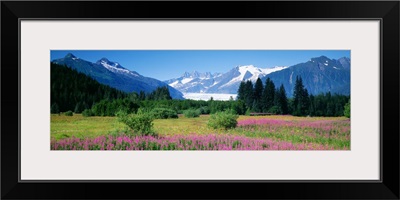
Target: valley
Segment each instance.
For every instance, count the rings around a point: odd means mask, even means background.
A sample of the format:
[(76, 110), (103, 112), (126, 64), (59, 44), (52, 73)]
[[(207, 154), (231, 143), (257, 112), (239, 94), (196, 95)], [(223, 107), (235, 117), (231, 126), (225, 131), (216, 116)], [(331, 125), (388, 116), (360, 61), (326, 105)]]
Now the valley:
[[(350, 132), (351, 128), (350, 73), (350, 60), (348, 51), (340, 51), (340, 56), (333, 59), (323, 55), (311, 57), (305, 61), (289, 65), (273, 65), (276, 67), (259, 67), (266, 65), (257, 64), (229, 66), (213, 68), (199, 72), (199, 67), (192, 67), (193, 71), (182, 71), (187, 67), (170, 67), (192, 59), (200, 63), (206, 53), (208, 60), (220, 62), (219, 54), (225, 59), (224, 64), (243, 56), (234, 56), (239, 51), (145, 51), (107, 52), (111, 55), (120, 55), (121, 63), (104, 57), (96, 58), (100, 51), (73, 51), (86, 58), (67, 52), (63, 57), (53, 57), (50, 63), (51, 72), (50, 117), (50, 150), (135, 150), (139, 151), (158, 150), (203, 150), (212, 151), (241, 150), (351, 150)], [(262, 56), (257, 57), (246, 51), (239, 52), (252, 58), (241, 60), (238, 65), (266, 59)], [(278, 59), (282, 63), (307, 51), (299, 51)], [(134, 61), (140, 64), (133, 70), (122, 66), (131, 65), (132, 55), (137, 55)], [(257, 54), (266, 55), (271, 51), (250, 51)], [(142, 67), (151, 62), (153, 67)], [(284, 55), (284, 51), (274, 52)], [(189, 57), (179, 57), (183, 53)], [(159, 77), (170, 77), (163, 80)]]

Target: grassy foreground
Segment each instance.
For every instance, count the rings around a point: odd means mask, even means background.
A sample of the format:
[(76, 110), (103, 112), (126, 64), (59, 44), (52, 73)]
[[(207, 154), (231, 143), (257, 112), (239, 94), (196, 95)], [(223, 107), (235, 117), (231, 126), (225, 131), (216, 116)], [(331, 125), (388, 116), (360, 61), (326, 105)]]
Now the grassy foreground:
[[(186, 118), (181, 116), (177, 119), (162, 119), (154, 120), (154, 127), (155, 131), (163, 140), (180, 141), (188, 140), (192, 141), (197, 140), (202, 141), (209, 140), (222, 135), (229, 137), (241, 137), (241, 143), (261, 144), (258, 146), (239, 147), (243, 149), (266, 149), (259, 146), (264, 146), (267, 142), (261, 142), (257, 140), (268, 140), (269, 144), (280, 144), (282, 149), (302, 149), (309, 146), (318, 149), (328, 149), (345, 150), (350, 149), (350, 120), (343, 117), (305, 117), (283, 116), (240, 116), (238, 119), (238, 127), (230, 130), (215, 130), (207, 127), (208, 115), (202, 115), (197, 118)], [(123, 124), (117, 121), (116, 117), (84, 117), (76, 113), (75, 116), (51, 115), (51, 141), (58, 141), (66, 139), (71, 142), (75, 139), (85, 140), (89, 143), (96, 138), (100, 137), (107, 141), (113, 141), (114, 145), (123, 138), (119, 138), (120, 134), (128, 131), (127, 127)], [(157, 150), (173, 148), (169, 146), (165, 147), (161, 145), (162, 141), (158, 138), (155, 139), (147, 138), (143, 140), (153, 140), (151, 149)], [(219, 149), (231, 149), (235, 147), (239, 148), (237, 140), (223, 138), (224, 141), (232, 141), (232, 144), (225, 146), (220, 146)], [(187, 148), (202, 148), (208, 150), (218, 148), (209, 144), (205, 147), (173, 146), (176, 148), (184, 150)], [(141, 149), (141, 145), (120, 146), (125, 149)], [(253, 138), (251, 143), (245, 138)], [(151, 147), (143, 146), (144, 150)], [(285, 147), (281, 145), (288, 141)], [(294, 145), (289, 148), (287, 145)]]

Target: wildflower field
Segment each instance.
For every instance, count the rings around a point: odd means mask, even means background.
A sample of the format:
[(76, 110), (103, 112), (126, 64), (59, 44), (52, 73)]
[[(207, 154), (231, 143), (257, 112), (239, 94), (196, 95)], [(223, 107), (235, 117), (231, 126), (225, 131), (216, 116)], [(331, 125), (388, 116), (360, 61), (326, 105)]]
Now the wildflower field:
[(202, 115), (196, 118), (187, 118), (180, 116), (176, 119), (160, 119), (154, 120), (154, 129), (157, 134), (145, 136), (132, 133), (123, 123), (118, 122), (117, 117), (84, 117), (78, 114), (71, 116), (51, 115), (51, 150), (350, 150), (350, 119), (343, 117), (315, 117), (273, 116), (239, 116), (236, 128), (226, 130), (222, 129), (215, 130), (206, 126), (210, 115)]

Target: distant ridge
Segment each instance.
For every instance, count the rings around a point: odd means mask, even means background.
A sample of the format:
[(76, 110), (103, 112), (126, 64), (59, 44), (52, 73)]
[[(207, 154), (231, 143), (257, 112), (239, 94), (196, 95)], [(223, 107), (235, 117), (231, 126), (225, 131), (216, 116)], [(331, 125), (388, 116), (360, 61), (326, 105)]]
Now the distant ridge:
[(129, 70), (120, 65), (118, 62), (109, 61), (107, 58), (102, 58), (94, 63), (81, 59), (70, 53), (68, 53), (64, 58), (56, 59), (52, 61), (54, 63), (67, 66), (91, 77), (98, 81), (98, 82), (123, 91), (128, 92), (138, 92), (143, 91), (148, 93), (154, 91), (157, 87), (168, 86), (171, 97), (175, 99), (184, 99), (182, 93), (174, 88), (163, 82), (159, 80), (153, 78), (141, 76), (138, 72)]

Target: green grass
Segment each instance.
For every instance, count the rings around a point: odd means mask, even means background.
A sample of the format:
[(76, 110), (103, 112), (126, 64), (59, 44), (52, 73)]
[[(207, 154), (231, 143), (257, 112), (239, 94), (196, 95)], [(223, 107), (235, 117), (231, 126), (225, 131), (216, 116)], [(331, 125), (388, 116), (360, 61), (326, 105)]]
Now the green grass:
[(96, 137), (102, 135), (106, 135), (115, 132), (119, 130), (124, 130), (127, 126), (117, 121), (116, 117), (84, 117), (80, 114), (75, 114), (72, 116), (67, 116), (52, 114), (51, 117), (51, 138), (57, 140), (59, 139), (72, 137), (72, 136), (80, 138), (91, 137)]
[[(349, 122), (341, 123), (346, 117), (304, 117), (282, 116), (240, 116), (237, 120), (256, 119), (272, 119), (290, 121), (295, 123), (319, 121), (332, 121), (339, 124), (334, 126), (328, 135), (319, 128), (306, 128), (270, 126), (261, 125), (246, 127), (238, 127), (234, 129), (226, 130), (216, 130), (207, 126), (207, 122), (210, 116), (208, 115), (202, 115), (196, 118), (189, 118), (179, 115), (179, 119), (158, 119), (154, 120), (154, 129), (157, 134), (162, 135), (187, 134), (208, 134), (212, 133), (240, 135), (250, 137), (266, 137), (281, 141), (289, 141), (295, 143), (313, 143), (329, 145), (335, 147), (335, 149), (350, 149), (350, 139)], [(127, 126), (119, 122), (116, 117), (84, 117), (80, 114), (74, 114), (73, 116), (51, 115), (51, 139), (59, 139), (73, 137), (84, 138), (88, 137), (93, 138), (101, 135), (116, 134), (127, 131)], [(347, 126), (348, 131), (340, 131)]]

